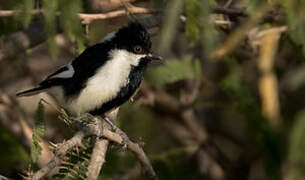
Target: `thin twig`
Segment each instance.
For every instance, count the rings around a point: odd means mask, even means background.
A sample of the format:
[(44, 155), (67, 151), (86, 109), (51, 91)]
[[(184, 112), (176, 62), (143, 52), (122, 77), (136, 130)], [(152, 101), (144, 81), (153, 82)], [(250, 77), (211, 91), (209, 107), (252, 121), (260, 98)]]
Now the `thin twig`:
[(79, 13), (78, 15), (81, 20), (82, 18), (82, 23), (85, 24), (89, 24), (96, 20), (98, 20), (109, 19), (118, 17), (126, 15), (129, 13), (132, 14), (155, 14), (160, 12), (158, 10), (142, 8), (138, 7), (132, 7), (134, 8), (130, 8), (128, 11), (124, 9), (120, 10), (113, 11), (108, 13), (92, 14)]
[(145, 174), (146, 174), (148, 178), (152, 180), (156, 180), (158, 179), (154, 170), (150, 162), (150, 161), (143, 150), (137, 143), (133, 143), (126, 134), (126, 133), (122, 131), (122, 130), (115, 126), (115, 127), (114, 131), (120, 135), (122, 137), (123, 141), (122, 140), (124, 146), (125, 143), (130, 150), (132, 151), (139, 160), (142, 166), (144, 173)]
[(98, 134), (101, 121), (97, 118), (93, 118), (93, 123), (92, 123), (85, 127), (81, 130), (75, 133), (75, 134), (72, 138), (65, 142), (60, 145), (56, 150), (55, 155), (51, 161), (42, 168), (36, 172), (35, 173), (31, 178), (33, 180), (38, 180), (42, 178), (46, 175), (53, 169), (59, 165), (61, 164), (61, 157), (65, 155), (68, 151), (70, 149), (77, 146), (82, 147), (82, 140), (85, 136)]
[(60, 145), (60, 146), (56, 152), (55, 151), (55, 155), (51, 161), (46, 165), (35, 173), (31, 179), (34, 180), (38, 180), (42, 178), (47, 174), (53, 169), (61, 163), (61, 159), (60, 157), (66, 154), (70, 148), (77, 146), (81, 146), (81, 142), (84, 137), (86, 136), (86, 132), (82, 130), (80, 131), (79, 131), (69, 140)]
[[(89, 24), (96, 20), (101, 20), (114, 18), (124, 16), (128, 14), (128, 13), (133, 14), (155, 14), (161, 12), (158, 10), (145, 8), (132, 6), (132, 7), (128, 9), (128, 11), (124, 9), (120, 10), (117, 10), (106, 13), (94, 13), (96, 14), (79, 13), (77, 14), (83, 24)], [(22, 11), (14, 10), (0, 10), (0, 17), (8, 17), (12, 16), (21, 12)], [(44, 14), (44, 11), (42, 10), (33, 10), (30, 12), (32, 16), (39, 16)], [(58, 16), (62, 14), (59, 12), (56, 13)]]

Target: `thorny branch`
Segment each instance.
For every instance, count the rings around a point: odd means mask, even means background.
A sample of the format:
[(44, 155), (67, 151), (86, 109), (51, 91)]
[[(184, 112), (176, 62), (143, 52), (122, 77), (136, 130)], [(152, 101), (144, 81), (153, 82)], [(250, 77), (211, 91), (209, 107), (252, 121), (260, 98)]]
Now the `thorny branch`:
[[(127, 13), (138, 14), (154, 14), (162, 12), (161, 10), (150, 9), (139, 7), (134, 6), (130, 6), (130, 7), (127, 12), (125, 9), (119, 10), (115, 10), (110, 12), (104, 13), (96, 13), (92, 14), (82, 13), (78, 13), (79, 18), (81, 19), (83, 24), (89, 24), (94, 20), (100, 20), (113, 18), (123, 16), (129, 14)], [(225, 14), (223, 15), (233, 16), (248, 17), (248, 15), (245, 10), (246, 9), (234, 8), (233, 8), (212, 7), (212, 13), (219, 14)], [(11, 10), (0, 10), (0, 17), (9, 17), (19, 13), (21, 11)], [(33, 10), (30, 12), (32, 16), (39, 16), (43, 14), (45, 12), (42, 10)], [(59, 12), (57, 12), (57, 16), (58, 15), (62, 14)]]
[(156, 180), (158, 179), (148, 158), (142, 148), (137, 143), (133, 143), (126, 134), (126, 133), (122, 131), (122, 130), (115, 126), (113, 127), (114, 131), (121, 136), (122, 139), (121, 140), (119, 144), (126, 145), (127, 145), (128, 149), (129, 149), (133, 152), (140, 162), (142, 166), (144, 173), (148, 178), (152, 180)]
[(112, 141), (121, 145), (124, 145), (126, 142), (127, 147), (132, 151), (139, 160), (145, 173), (149, 179), (157, 180), (157, 177), (155, 173), (150, 162), (142, 148), (137, 144), (130, 141), (128, 137), (122, 130), (115, 126), (115, 132), (112, 132), (108, 126), (101, 126), (102, 121), (97, 118), (93, 118), (91, 123), (84, 128), (77, 132), (72, 138), (65, 142), (60, 145), (56, 148), (55, 155), (51, 161), (46, 165), (35, 173), (31, 178), (33, 180), (38, 180), (42, 178), (49, 173), (53, 169), (61, 164), (61, 157), (65, 155), (68, 151), (70, 149), (77, 146), (82, 147), (82, 139), (87, 136), (92, 135), (101, 136), (101, 138), (98, 138), (95, 144), (92, 155), (90, 161), (87, 174), (88, 178), (93, 180), (97, 178), (102, 166), (105, 161), (105, 153), (106, 153), (109, 141)]
[[(129, 14), (129, 13), (134, 14), (155, 14), (161, 12), (158, 10), (145, 8), (132, 6), (132, 7), (128, 9), (128, 11), (124, 9), (120, 10), (117, 10), (106, 13), (98, 13), (92, 14), (82, 13), (78, 13), (77, 15), (81, 20), (83, 24), (89, 24), (93, 22), (95, 20), (101, 20), (114, 18), (123, 16)], [(9, 17), (19, 13), (21, 11), (11, 10), (0, 10), (0, 17)], [(39, 16), (44, 14), (44, 11), (42, 10), (33, 10), (30, 12), (32, 16)], [(55, 13), (59, 16), (62, 14), (59, 12)]]
[[(32, 48), (45, 41), (45, 37), (44, 32), (40, 30), (43, 29), (43, 23), (39, 21), (34, 22), (24, 31), (17, 32), (9, 36), (3, 40), (0, 44), (0, 61), (7, 58), (17, 55), (29, 48)], [(124, 9), (116, 10), (105, 13), (97, 13), (91, 14), (83, 13), (79, 13), (78, 16), (81, 20), (82, 23), (87, 25), (97, 20), (102, 20), (114, 18), (123, 16), (131, 14), (153, 14), (154, 16), (143, 18), (138, 20), (142, 23), (148, 28), (156, 27), (160, 25), (162, 20), (162, 11), (160, 10), (143, 8), (141, 7), (130, 6), (128, 9)], [(247, 15), (244, 9), (236, 9), (228, 8), (212, 7), (212, 13), (222, 14), (230, 16), (235, 16), (246, 17)], [(19, 13), (19, 11), (9, 10), (0, 10), (0, 17), (9, 17)], [(43, 10), (32, 10), (31, 12), (32, 16), (39, 16), (43, 15)], [(228, 21), (220, 21), (218, 20), (214, 22), (217, 24), (232, 24)], [(60, 15), (59, 11), (56, 15)]]

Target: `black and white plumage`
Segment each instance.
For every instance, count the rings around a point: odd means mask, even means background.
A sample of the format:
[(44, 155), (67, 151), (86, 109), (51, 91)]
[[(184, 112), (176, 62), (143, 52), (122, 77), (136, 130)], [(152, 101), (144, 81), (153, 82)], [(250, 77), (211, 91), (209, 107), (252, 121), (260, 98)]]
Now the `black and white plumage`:
[(82, 54), (68, 64), (60, 68), (40, 83), (38, 87), (18, 93), (17, 96), (28, 96), (40, 93), (46, 91), (52, 91), (57, 97), (62, 106), (66, 108), (71, 114), (77, 116), (84, 113), (90, 113), (94, 115), (103, 114), (114, 108), (119, 106), (128, 100), (136, 91), (140, 85), (145, 70), (149, 62), (153, 60), (160, 60), (160, 58), (151, 53), (151, 43), (150, 36), (146, 29), (139, 23), (133, 22), (115, 32), (110, 33), (104, 38), (102, 42), (87, 48)]

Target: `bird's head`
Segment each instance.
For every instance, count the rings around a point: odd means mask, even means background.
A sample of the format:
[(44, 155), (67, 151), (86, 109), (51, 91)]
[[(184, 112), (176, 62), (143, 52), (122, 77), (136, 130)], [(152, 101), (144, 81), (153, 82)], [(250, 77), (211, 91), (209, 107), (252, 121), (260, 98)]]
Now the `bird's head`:
[(146, 29), (143, 25), (137, 22), (131, 22), (126, 26), (121, 28), (116, 32), (111, 33), (106, 36), (103, 41), (111, 41), (114, 45), (117, 50), (121, 50), (125, 52), (130, 56), (134, 57), (133, 59), (144, 62), (148, 63), (153, 61), (155, 62), (160, 61), (163, 59), (161, 57), (153, 53), (151, 49), (152, 45), (149, 32)]

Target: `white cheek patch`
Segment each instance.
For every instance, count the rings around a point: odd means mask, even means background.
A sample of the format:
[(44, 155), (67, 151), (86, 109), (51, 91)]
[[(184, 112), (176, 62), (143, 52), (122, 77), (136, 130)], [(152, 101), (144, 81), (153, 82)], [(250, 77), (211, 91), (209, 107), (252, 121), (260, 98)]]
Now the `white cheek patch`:
[(99, 107), (103, 104), (107, 102), (116, 97), (121, 88), (128, 83), (128, 77), (131, 70), (131, 65), (135, 66), (139, 64), (141, 58), (146, 55), (139, 55), (129, 52), (125, 50), (117, 50), (117, 49), (110, 52), (111, 59), (109, 60), (101, 67), (96, 71), (96, 74), (87, 81), (86, 86), (81, 92), (77, 98), (69, 101), (67, 107), (69, 111), (75, 115), (80, 115), (80, 114), (92, 111)]
[(117, 50), (114, 50), (110, 52), (110, 56), (114, 59), (120, 59), (121, 64), (122, 63), (131, 65), (136, 66), (138, 65), (141, 59), (142, 58), (146, 56), (145, 54), (137, 54), (130, 52), (129, 52), (126, 50), (121, 50), (115, 49)]
[(112, 33), (108, 33), (101, 41), (101, 43), (106, 42), (104, 41), (108, 41), (114, 38), (115, 37), (115, 33), (117, 32), (110, 32)]
[(71, 62), (65, 66), (64, 67), (68, 68), (68, 69), (64, 71), (54, 75), (50, 77), (49, 78), (49, 79), (56, 78), (69, 78), (73, 77), (75, 71), (74, 70), (73, 65), (72, 67), (72, 62)]

